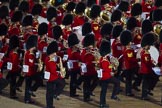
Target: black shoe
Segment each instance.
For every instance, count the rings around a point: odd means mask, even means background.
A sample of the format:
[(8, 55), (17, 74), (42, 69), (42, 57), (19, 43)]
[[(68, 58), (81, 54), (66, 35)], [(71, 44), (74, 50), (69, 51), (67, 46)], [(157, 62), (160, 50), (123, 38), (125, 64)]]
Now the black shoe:
[(140, 99), (145, 100), (149, 100), (149, 98), (147, 97), (143, 97)]
[(91, 96), (95, 96), (95, 95), (92, 91), (90, 94)]
[(78, 86), (75, 87), (79, 90), (83, 90)]
[(151, 96), (153, 96), (154, 95), (150, 90), (147, 94)]
[(90, 98), (86, 98), (88, 99), (84, 99), (84, 102), (89, 102), (93, 100)]
[(18, 90), (16, 91), (22, 92), (22, 91), (19, 87), (15, 89)]
[(70, 95), (70, 97), (78, 97), (80, 95), (75, 94), (74, 95)]
[(98, 107), (101, 108), (109, 108), (109, 105), (103, 104), (102, 104)]
[(36, 97), (36, 95), (32, 92), (34, 91), (30, 91), (30, 95), (34, 97)]
[(111, 96), (111, 99), (118, 101), (121, 101), (119, 100), (121, 99), (116, 96)]
[(140, 91), (142, 91), (136, 86), (134, 86), (133, 89), (139, 92)]
[(134, 97), (133, 96), (135, 95), (131, 93), (127, 93), (126, 96)]
[(32, 100), (26, 100), (25, 103), (28, 104), (33, 104), (36, 103)]
[(16, 96), (10, 96), (11, 99), (18, 99), (18, 97)]
[(59, 100), (60, 100), (59, 96), (55, 95), (54, 94), (54, 99)]

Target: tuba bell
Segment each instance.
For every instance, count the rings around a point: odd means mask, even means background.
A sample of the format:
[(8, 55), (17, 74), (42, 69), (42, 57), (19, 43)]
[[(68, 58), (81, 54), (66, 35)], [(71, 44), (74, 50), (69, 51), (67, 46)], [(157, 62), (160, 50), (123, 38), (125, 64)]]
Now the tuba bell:
[(104, 10), (100, 12), (100, 16), (102, 24), (104, 24), (108, 22), (110, 22), (111, 18), (111, 15), (112, 13), (106, 10)]
[(86, 8), (84, 13), (87, 18), (90, 19), (91, 19), (90, 16), (90, 14), (91, 8)]
[(54, 6), (55, 4), (55, 0), (50, 0), (50, 5)]

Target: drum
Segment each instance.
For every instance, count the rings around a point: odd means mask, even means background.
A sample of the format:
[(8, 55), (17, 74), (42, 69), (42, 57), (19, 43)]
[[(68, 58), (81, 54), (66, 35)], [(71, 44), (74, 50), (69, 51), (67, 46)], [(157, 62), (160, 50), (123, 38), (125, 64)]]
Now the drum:
[(158, 49), (156, 47), (152, 46), (151, 45), (149, 52), (153, 61), (155, 62), (155, 65), (158, 63), (159, 53)]

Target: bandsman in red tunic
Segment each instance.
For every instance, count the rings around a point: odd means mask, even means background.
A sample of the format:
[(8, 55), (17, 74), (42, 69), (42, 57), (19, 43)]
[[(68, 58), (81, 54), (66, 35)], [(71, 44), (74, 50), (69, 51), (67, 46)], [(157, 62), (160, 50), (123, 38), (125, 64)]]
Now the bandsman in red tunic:
[(63, 33), (63, 39), (67, 40), (69, 36), (72, 32), (72, 27), (73, 19), (73, 15), (71, 14), (66, 14), (63, 19), (62, 21), (62, 25), (64, 25), (64, 28), (62, 29)]
[(60, 92), (62, 92), (65, 85), (65, 82), (64, 84), (62, 79), (60, 79), (60, 73), (58, 71), (57, 59), (62, 59), (57, 57), (59, 56), (56, 54), (58, 50), (58, 45), (56, 41), (54, 41), (50, 43), (47, 48), (47, 56), (45, 62), (45, 75), (47, 80), (46, 95), (46, 104), (47, 108), (54, 108), (53, 103), (53, 98), (56, 97), (62, 93)]
[(112, 32), (112, 38), (114, 39), (112, 43), (112, 49), (111, 53), (112, 51), (112, 56), (113, 56), (119, 60), (119, 67), (118, 65), (117, 69), (118, 67), (117, 72), (115, 75), (118, 79), (121, 79), (122, 78), (124, 74), (122, 72), (121, 74), (122, 68), (122, 59), (123, 61), (122, 57), (123, 51), (123, 46), (120, 41), (120, 37), (119, 39), (120, 34), (123, 30), (123, 27), (121, 25), (117, 25), (113, 27)]
[(20, 36), (22, 32), (22, 30), (21, 26), (22, 28), (21, 23), (23, 15), (21, 11), (15, 11), (12, 16), (11, 19), (11, 23), (9, 27), (8, 33), (9, 37), (14, 36), (12, 35), (17, 35), (21, 40), (22, 36), (21, 38)]
[(139, 3), (135, 3), (132, 7), (131, 12), (131, 16), (136, 18), (137, 22), (137, 26), (140, 27), (141, 27), (142, 21), (143, 20), (145, 19), (143, 17), (142, 19), (141, 13), (142, 15), (142, 5)]
[(98, 72), (102, 74), (100, 75), (98, 75), (98, 76), (100, 80), (101, 89), (100, 96), (100, 108), (109, 108), (109, 106), (110, 105), (106, 104), (106, 95), (109, 82), (110, 83), (112, 83), (114, 85), (113, 90), (111, 97), (111, 99), (117, 100), (121, 100), (117, 97), (118, 92), (119, 94), (120, 86), (120, 81), (114, 77), (114, 73), (113, 68), (114, 68), (110, 61), (111, 46), (109, 41), (105, 40), (103, 40), (99, 49), (99, 50), (101, 57), (99, 61), (100, 67), (100, 72)]
[(80, 96), (76, 94), (76, 89), (78, 85), (78, 78), (77, 78), (80, 73), (80, 68), (79, 63), (81, 60), (80, 52), (78, 47), (79, 41), (76, 34), (73, 33), (69, 35), (68, 40), (68, 44), (69, 48), (67, 49), (68, 59), (68, 63), (67, 61), (68, 69), (70, 70), (68, 70), (70, 74), (70, 95), (71, 97), (75, 97)]
[(0, 24), (3, 23), (7, 25), (11, 24), (10, 23), (9, 16), (9, 10), (7, 6), (3, 5), (0, 7), (0, 14), (1, 12), (0, 17)]
[(37, 30), (39, 25), (38, 18), (41, 14), (42, 10), (42, 5), (39, 4), (35, 4), (32, 8), (31, 13), (33, 16), (33, 25), (34, 29), (36, 29)]
[(91, 23), (91, 27), (93, 32), (95, 36), (95, 41), (97, 41), (101, 38), (100, 29), (100, 20), (99, 15), (100, 17), (101, 7), (98, 5), (93, 5), (90, 12), (90, 18), (92, 19)]
[(9, 59), (7, 63), (7, 68), (9, 71), (8, 75), (7, 76), (10, 80), (10, 98), (16, 99), (18, 98), (16, 94), (17, 82), (18, 84), (17, 80), (17, 76), (19, 76), (21, 72), (20, 66), (20, 62), (21, 60), (19, 50), (20, 52), (19, 45), (19, 40), (18, 36), (15, 35), (11, 37), (9, 42), (9, 46), (8, 50), (7, 55)]
[(121, 20), (122, 16), (122, 12), (120, 10), (116, 9), (117, 10), (114, 10), (111, 16), (111, 23), (114, 25), (120, 25), (124, 26), (124, 24)]
[[(83, 76), (83, 80), (84, 78), (83, 83), (84, 81), (83, 86), (83, 97), (85, 102), (86, 102), (93, 100), (89, 97), (94, 94), (93, 93), (93, 92), (96, 87), (98, 83), (97, 72), (95, 68), (95, 67), (97, 64), (98, 63), (97, 58), (98, 58), (100, 57), (96, 57), (95, 52), (96, 54), (97, 50), (95, 50), (95, 38), (94, 34), (87, 34), (84, 39), (83, 43), (83, 47), (84, 47), (86, 51), (82, 59), (81, 70), (82, 70), (81, 73)], [(83, 67), (84, 66), (86, 67)]]
[(154, 62), (151, 58), (151, 56), (149, 52), (150, 46), (154, 44), (154, 39), (155, 41), (154, 34), (152, 33), (146, 33), (143, 37), (141, 43), (141, 45), (143, 49), (141, 52), (141, 64), (140, 73), (142, 76), (143, 81), (142, 84), (142, 94), (141, 98), (144, 100), (147, 100), (148, 98), (148, 96), (153, 88), (153, 86), (154, 88), (156, 84), (158, 80), (158, 79), (157, 75), (154, 74), (156, 73), (154, 73), (152, 68), (155, 66), (155, 60)]
[[(23, 73), (25, 73), (25, 95), (24, 99), (25, 103), (33, 103), (35, 102), (31, 99), (31, 95), (34, 96), (33, 93), (34, 89), (38, 87), (39, 87), (40, 84), (38, 80), (37, 73), (37, 64), (38, 66), (36, 59), (36, 54), (35, 54), (37, 49), (37, 45), (38, 37), (34, 35), (32, 35), (28, 37), (26, 44), (26, 50), (24, 58)], [(34, 85), (33, 82), (33, 81), (35, 81)]]
[(133, 78), (135, 73), (138, 72), (139, 65), (138, 64), (138, 60), (136, 59), (136, 55), (134, 51), (135, 50), (131, 48), (132, 37), (132, 33), (128, 30), (124, 30), (121, 34), (120, 37), (120, 41), (123, 46), (125, 46), (125, 49), (123, 51), (123, 71), (125, 72), (126, 80), (125, 87), (126, 85), (125, 91), (126, 89), (125, 93), (126, 91), (126, 96), (134, 96), (134, 94), (132, 92), (132, 84)]
[(11, 0), (9, 3), (9, 10), (10, 8), (9, 16), (12, 17), (13, 13), (18, 10), (19, 2), (19, 0)]
[(57, 25), (56, 21), (57, 13), (56, 8), (52, 7), (49, 7), (47, 11), (47, 15), (46, 13), (47, 17), (48, 22), (49, 20), (48, 29), (48, 36), (49, 38), (53, 38), (52, 34), (52, 30), (55, 25)]

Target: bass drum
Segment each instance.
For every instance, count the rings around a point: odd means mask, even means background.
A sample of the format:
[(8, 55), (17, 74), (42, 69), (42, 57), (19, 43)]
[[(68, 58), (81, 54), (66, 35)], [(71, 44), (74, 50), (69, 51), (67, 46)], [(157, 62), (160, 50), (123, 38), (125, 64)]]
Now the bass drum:
[(153, 61), (155, 62), (155, 65), (158, 63), (159, 53), (158, 49), (156, 47), (152, 46), (151, 45), (149, 52)]

